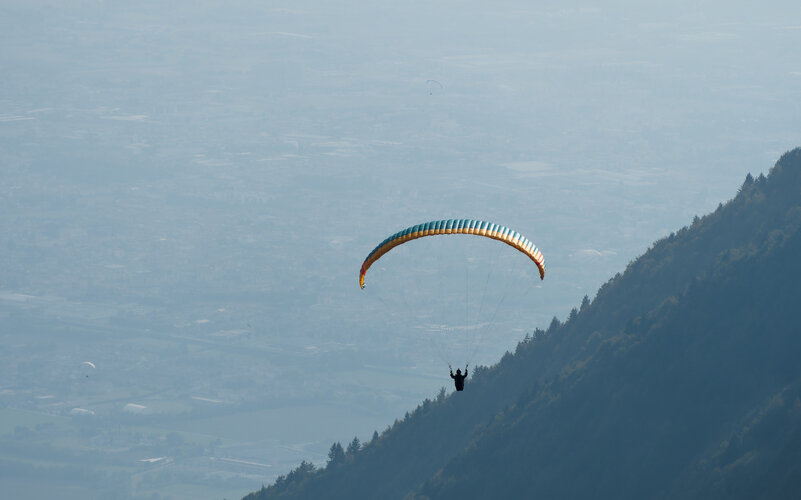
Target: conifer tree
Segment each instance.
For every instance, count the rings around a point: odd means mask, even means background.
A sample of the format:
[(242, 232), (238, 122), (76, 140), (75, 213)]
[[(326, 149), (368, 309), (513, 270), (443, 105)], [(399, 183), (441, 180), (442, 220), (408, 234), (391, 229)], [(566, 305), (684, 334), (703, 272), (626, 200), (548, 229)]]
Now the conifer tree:
[(332, 445), (328, 454), (328, 466), (340, 464), (344, 462), (345, 458), (345, 454), (344, 450), (342, 446), (339, 442), (332, 443)]
[(349, 456), (353, 456), (360, 450), (361, 444), (358, 438), (358, 437), (355, 436), (348, 446), (347, 449), (346, 454)]

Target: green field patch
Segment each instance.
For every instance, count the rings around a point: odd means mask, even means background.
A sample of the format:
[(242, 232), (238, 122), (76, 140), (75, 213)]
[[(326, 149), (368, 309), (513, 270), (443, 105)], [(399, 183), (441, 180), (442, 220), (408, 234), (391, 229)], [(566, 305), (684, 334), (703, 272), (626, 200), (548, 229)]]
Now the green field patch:
[(144, 400), (143, 404), (148, 407), (148, 408), (152, 414), (159, 414), (174, 415), (184, 413), (190, 411), (193, 407), (189, 402), (172, 400)]
[[(371, 415), (367, 415), (345, 406), (333, 406), (321, 404), (249, 411), (188, 421), (182, 427), (186, 431), (233, 440), (248, 442), (266, 440), (272, 440), (288, 442), (308, 442), (326, 439), (330, 436), (328, 429), (335, 427), (346, 430), (342, 439), (351, 438), (358, 433), (364, 434), (369, 430), (383, 426), (386, 422)], [(287, 428), (286, 422), (293, 422), (292, 426)]]
[(13, 433), (17, 427), (25, 427), (34, 431), (37, 425), (51, 423), (63, 423), (67, 421), (66, 417), (55, 416), (28, 411), (15, 409), (0, 409), (0, 436), (7, 434)]
[(216, 488), (207, 484), (201, 484), (185, 482), (185, 483), (178, 482), (153, 489), (137, 488), (137, 494), (145, 497), (154, 493), (173, 500), (214, 500), (226, 498), (229, 499), (239, 499), (251, 492), (259, 488), (262, 484), (258, 481), (254, 481), (252, 486), (245, 488)]

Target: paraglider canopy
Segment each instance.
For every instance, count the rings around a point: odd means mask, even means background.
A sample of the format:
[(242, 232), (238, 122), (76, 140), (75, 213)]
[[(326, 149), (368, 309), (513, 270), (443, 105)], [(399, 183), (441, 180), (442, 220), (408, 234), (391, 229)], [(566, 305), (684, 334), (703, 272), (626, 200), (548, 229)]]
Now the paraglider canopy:
[(514, 230), (498, 224), (472, 219), (451, 219), (428, 222), (409, 227), (392, 235), (386, 239), (370, 252), (362, 264), (359, 276), (360, 287), (364, 289), (365, 276), (368, 269), (385, 254), (395, 247), (412, 240), (428, 236), (459, 234), (473, 235), (495, 239), (515, 248), (529, 257), (538, 267), (541, 279), (544, 279), (545, 273), (544, 258), (542, 254), (532, 242)]

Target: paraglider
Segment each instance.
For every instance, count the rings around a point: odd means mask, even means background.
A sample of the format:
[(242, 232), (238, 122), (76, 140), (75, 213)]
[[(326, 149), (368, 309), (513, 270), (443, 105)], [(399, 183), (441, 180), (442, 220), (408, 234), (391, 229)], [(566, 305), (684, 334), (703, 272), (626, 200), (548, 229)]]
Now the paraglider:
[[(534, 271), (529, 267), (531, 262), (535, 264), (541, 281), (545, 277), (545, 265), (543, 255), (533, 242), (519, 233), (505, 226), (486, 221), (471, 219), (447, 219), (418, 224), (394, 233), (376, 246), (363, 261), (359, 274), (359, 285), (364, 290), (366, 273), (374, 264), (392, 249), (413, 240), (433, 236), (463, 235), (479, 237), (476, 241), (464, 246), (453, 241), (454, 253), (440, 253), (441, 263), (421, 274), (419, 270), (401, 269), (398, 277), (418, 276), (420, 285), (426, 286), (430, 276), (439, 274), (434, 286), (440, 290), (440, 300), (432, 299), (430, 295), (415, 288), (406, 293), (406, 288), (393, 281), (388, 283), (383, 277), (378, 281), (389, 284), (383, 290), (401, 294), (397, 304), (406, 305), (407, 314), (400, 314), (401, 318), (417, 317), (426, 322), (425, 326), (409, 325), (413, 328), (424, 328), (433, 342), (442, 331), (460, 331), (464, 333), (464, 337), (454, 338), (450, 345), (470, 349), (468, 345), (475, 340), (475, 330), (484, 331), (492, 327), (498, 317), (499, 308), (506, 300), (507, 296), (521, 297), (525, 294), (508, 293), (513, 287), (532, 287), (536, 281)], [(517, 251), (505, 252), (511, 256), (521, 253), (529, 259), (516, 258), (515, 261), (521, 268), (514, 272), (510, 269), (492, 273), (493, 262), (477, 260), (474, 264), (470, 256), (466, 261), (454, 255), (464, 247), (470, 247), (475, 243), (483, 244), (481, 239), (493, 239), (501, 242)], [(465, 273), (464, 304), (455, 316), (462, 316), (463, 323), (459, 319), (460, 326), (453, 326), (455, 322), (444, 319), (448, 314), (452, 319), (455, 309), (447, 307), (459, 302), (457, 290), (450, 288), (451, 293), (442, 294), (443, 285), (448, 288), (451, 279), (442, 280), (443, 276), (454, 277), (454, 269)], [(464, 357), (468, 362), (464, 371), (449, 372), (457, 391), (463, 391), (470, 361), (479, 346), (474, 343), (472, 354)], [(477, 295), (469, 293), (469, 273), (476, 268), (489, 271), (485, 280), (474, 280), (482, 291)], [(495, 295), (493, 300), (488, 300), (487, 289), (496, 285), (489, 277), (504, 274), (512, 280), (501, 280), (502, 289)], [(420, 299), (413, 308), (407, 300), (409, 296)], [(449, 240), (443, 239), (441, 248), (449, 248)], [(443, 361), (451, 356), (437, 351)], [(472, 296), (476, 297), (472, 307), (470, 301)], [(460, 268), (458, 262), (464, 262), (465, 266)], [(486, 248), (498, 246), (486, 244)], [(472, 324), (470, 315), (476, 319)], [(477, 321), (484, 314), (483, 321)], [(494, 309), (489, 305), (494, 302)]]
[(462, 374), (460, 369), (457, 369), (456, 374), (454, 374), (451, 367), (449, 365), (450, 373), (450, 377), (454, 380), (455, 386), (456, 391), (464, 391), (464, 382), (468, 375), (468, 367), (467, 365), (464, 374)]
[(366, 271), (381, 257), (395, 247), (415, 239), (429, 236), (459, 234), (473, 235), (490, 238), (503, 242), (525, 254), (537, 265), (541, 279), (544, 279), (545, 273), (544, 257), (533, 242), (511, 229), (501, 225), (473, 219), (450, 219), (429, 222), (412, 226), (396, 233), (387, 238), (371, 251), (365, 259), (361, 267), (359, 278), (360, 287), (364, 290)]
[(85, 361), (80, 364), (82, 368), (85, 373), (85, 378), (89, 378), (89, 371), (94, 371), (96, 368), (95, 364), (89, 361)]
[(433, 95), (436, 92), (440, 92), (443, 88), (443, 86), (439, 81), (430, 79), (426, 81), (429, 91), (429, 95)]

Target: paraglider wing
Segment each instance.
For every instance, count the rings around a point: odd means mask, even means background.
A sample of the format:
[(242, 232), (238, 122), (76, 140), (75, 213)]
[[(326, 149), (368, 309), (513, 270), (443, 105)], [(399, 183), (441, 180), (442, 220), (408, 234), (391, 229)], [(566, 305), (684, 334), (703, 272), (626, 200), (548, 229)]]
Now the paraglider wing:
[(396, 233), (386, 239), (370, 252), (362, 264), (359, 277), (359, 282), (362, 289), (364, 288), (365, 274), (372, 264), (393, 248), (409, 241), (423, 237), (439, 235), (462, 234), (475, 235), (499, 240), (527, 255), (538, 267), (541, 279), (544, 279), (545, 273), (544, 258), (542, 254), (532, 242), (515, 231), (503, 226), (489, 222), (470, 219), (451, 219), (429, 222), (412, 226)]
[(436, 80), (428, 79), (426, 83), (429, 89), (429, 94), (433, 96), (434, 92), (438, 92), (442, 90), (443, 89), (443, 85), (439, 82)]
[(87, 366), (88, 366), (94, 369), (97, 367), (91, 362), (89, 361), (85, 361), (81, 364)]

